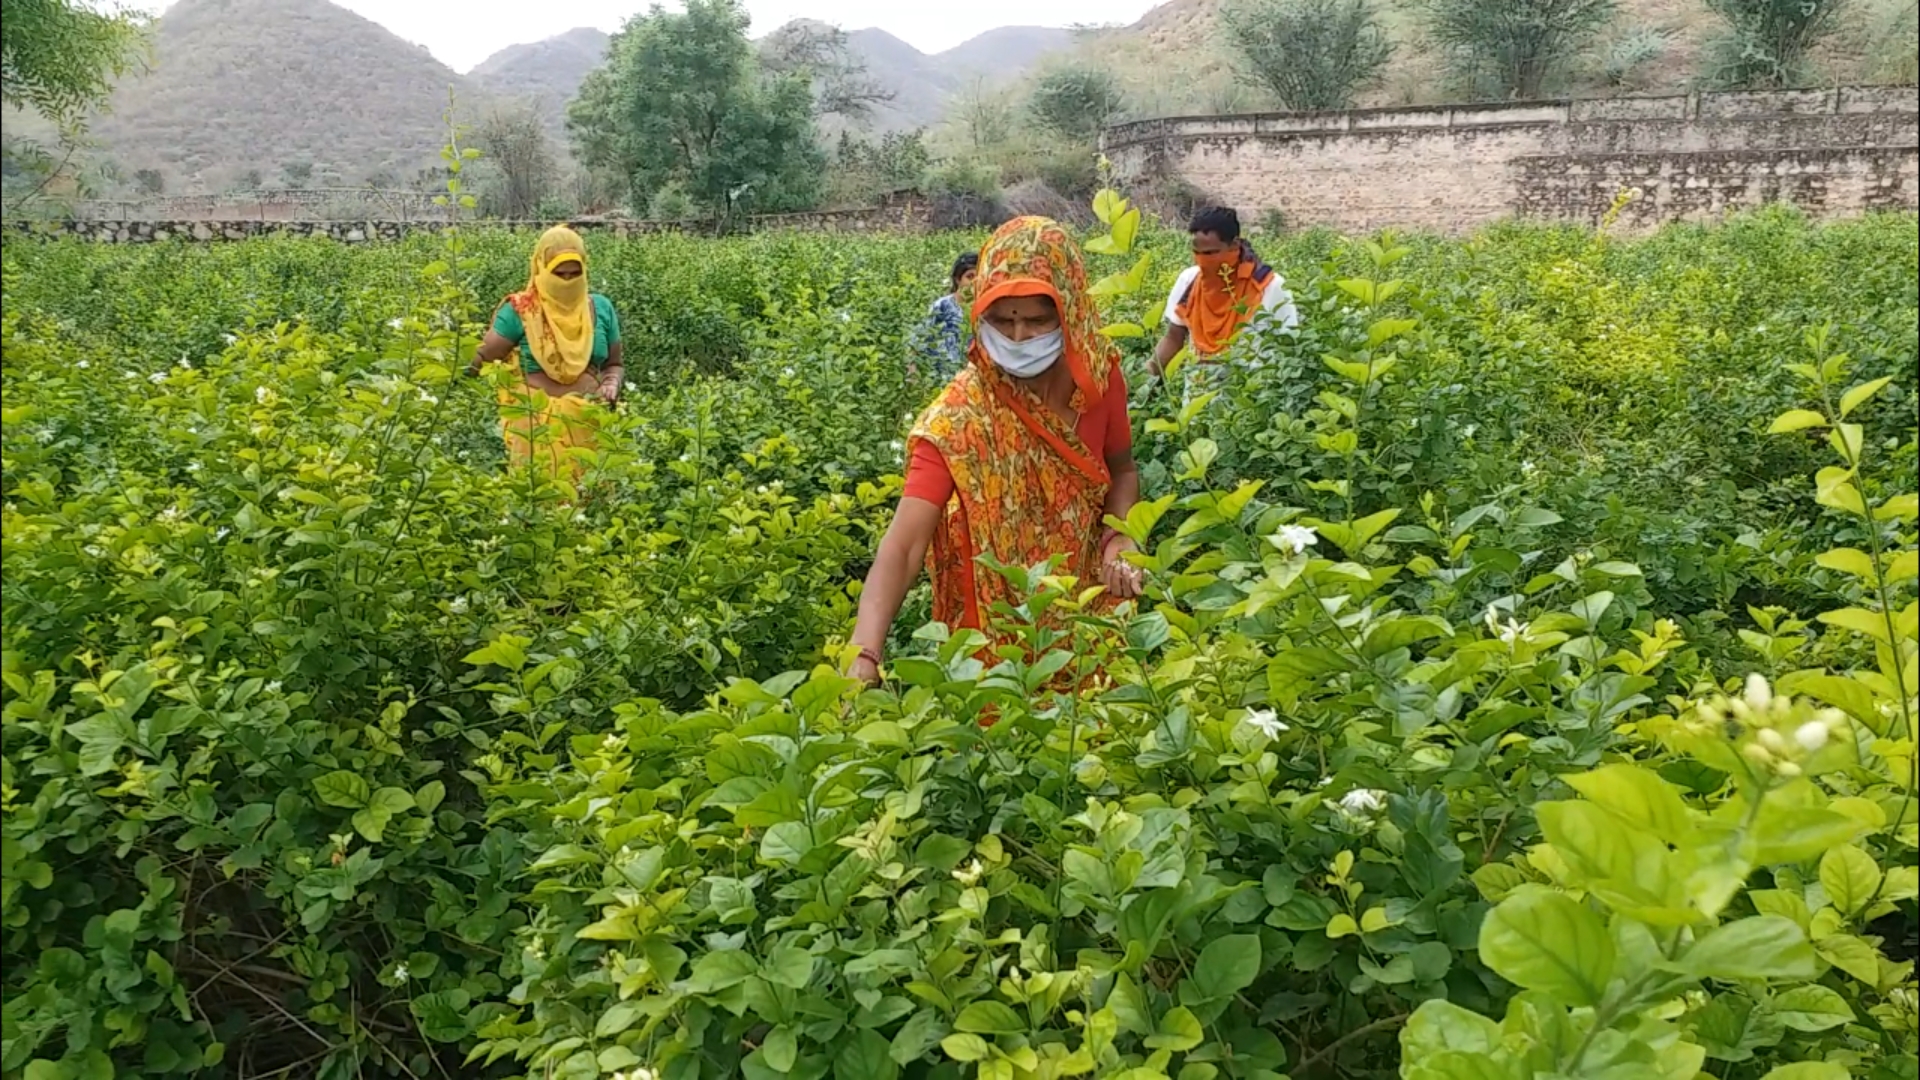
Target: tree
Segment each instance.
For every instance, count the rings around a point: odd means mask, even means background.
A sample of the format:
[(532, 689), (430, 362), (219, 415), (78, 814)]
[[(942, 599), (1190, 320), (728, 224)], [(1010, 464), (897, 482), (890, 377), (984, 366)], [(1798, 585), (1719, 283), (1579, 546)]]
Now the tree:
[(282, 166), (284, 185), (291, 189), (302, 189), (307, 187), (312, 183), (314, 168), (312, 162), (288, 162)]
[(613, 168), (628, 179), (633, 205), (646, 206), (655, 192), (676, 180), (693, 200), (723, 225), (739, 210), (776, 211), (805, 208), (817, 194), (825, 161), (815, 138), (813, 93), (807, 76), (767, 71), (757, 62), (747, 36), (748, 19), (738, 0), (688, 0), (684, 14), (657, 7), (630, 20), (614, 38), (606, 65), (590, 74), (569, 111), (568, 125), (579, 160), (590, 168)]
[(1526, 100), (1540, 98), (1550, 78), (1615, 19), (1618, 0), (1426, 0), (1425, 12), (1433, 38), (1452, 52), (1455, 64), (1472, 89), (1503, 98)]
[(960, 94), (949, 114), (964, 133), (971, 150), (978, 153), (1007, 142), (1013, 133), (1016, 109), (1005, 92), (988, 84), (984, 78), (977, 78)]
[(1113, 75), (1102, 69), (1090, 67), (1068, 67), (1055, 70), (1043, 76), (1035, 87), (1029, 100), (1029, 111), (1042, 126), (1063, 137), (1092, 141), (1109, 122), (1121, 112), (1125, 100)]
[(12, 213), (49, 194), (59, 198), (84, 196), (92, 189), (81, 151), (92, 149), (85, 132), (89, 114), (106, 103), (113, 79), (134, 67), (144, 35), (144, 23), (134, 15), (102, 13), (81, 0), (0, 0), (0, 104), (37, 113), (58, 127), (55, 145), (9, 135), (0, 141), (0, 164), (4, 164), (7, 212)]
[(156, 196), (164, 193), (165, 187), (164, 177), (158, 170), (147, 168), (136, 170), (133, 176), (136, 189), (142, 195)]
[(807, 79), (813, 90), (816, 117), (836, 116), (855, 121), (867, 119), (876, 106), (893, 100), (895, 94), (870, 76), (864, 63), (853, 54), (846, 33), (839, 28), (810, 20), (798, 20), (780, 28), (761, 42), (760, 57), (765, 70), (777, 75), (792, 75)]
[(1296, 110), (1332, 110), (1352, 107), (1357, 93), (1377, 80), (1395, 49), (1380, 25), (1370, 0), (1235, 0), (1222, 11), (1223, 25), (1254, 77), (1269, 88), (1285, 108)]
[(114, 78), (128, 71), (137, 59), (136, 49), (143, 39), (143, 25), (135, 16), (97, 11), (91, 5), (73, 0), (0, 0), (0, 99), (15, 107), (29, 108), (57, 124), (77, 123), (106, 100)]
[(485, 214), (511, 220), (532, 220), (542, 202), (556, 189), (557, 165), (539, 115), (529, 106), (495, 109), (484, 118), (474, 133), (474, 142), (498, 179), (479, 192)]
[(1777, 88), (1804, 84), (1808, 79), (1812, 47), (1835, 32), (1848, 0), (1708, 0), (1708, 7), (1728, 23), (1728, 33), (1709, 48), (1709, 78), (1719, 86), (1743, 88)]

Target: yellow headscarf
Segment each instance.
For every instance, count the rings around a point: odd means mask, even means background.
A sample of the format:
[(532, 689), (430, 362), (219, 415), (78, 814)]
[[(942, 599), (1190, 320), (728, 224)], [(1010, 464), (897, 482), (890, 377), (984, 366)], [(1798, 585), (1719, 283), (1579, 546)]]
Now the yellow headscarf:
[[(593, 308), (589, 295), (584, 242), (574, 230), (565, 226), (556, 226), (544, 232), (536, 243), (530, 262), (528, 287), (508, 299), (521, 318), (529, 350), (542, 370), (557, 382), (571, 385), (586, 369), (591, 358), (594, 337)], [(580, 264), (583, 273), (569, 280), (556, 275), (553, 270), (569, 260)]]

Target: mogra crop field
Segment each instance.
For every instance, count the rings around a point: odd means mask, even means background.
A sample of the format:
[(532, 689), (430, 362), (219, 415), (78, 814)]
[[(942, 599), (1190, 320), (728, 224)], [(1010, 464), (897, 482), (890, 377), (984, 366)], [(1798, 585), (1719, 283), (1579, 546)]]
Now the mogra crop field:
[[(116, 248), (12, 239), (4, 247), (4, 772), (0, 774), (1, 1074), (35, 1080), (129, 1077), (960, 1078), (1559, 1080), (1915, 1080), (1917, 220), (1897, 215), (1824, 225), (1770, 211), (1639, 239), (1513, 225), (1465, 238), (1258, 238), (1299, 295), (1299, 332), (1255, 325), (1221, 396), (1191, 411), (1143, 376), (1152, 334), (1125, 338), (1146, 501), (1125, 525), (1142, 543), (1147, 595), (1111, 617), (1076, 613), (1078, 585), (1015, 567), (1029, 602), (1004, 614), (1028, 645), (985, 656), (911, 599), (878, 689), (837, 675), (862, 576), (899, 491), (906, 427), (936, 388), (906, 369), (907, 341), (954, 255), (979, 237), (589, 240), (592, 284), (620, 309), (632, 382), (573, 501), (504, 465), (491, 386), (458, 376), (497, 297), (520, 286), (532, 237), (472, 229), (380, 247), (289, 240)], [(1183, 257), (1184, 235), (1148, 226), (1136, 243), (1156, 261), (1109, 300), (1113, 323), (1145, 317)], [(1096, 276), (1128, 272), (1135, 255), (1090, 255)]]

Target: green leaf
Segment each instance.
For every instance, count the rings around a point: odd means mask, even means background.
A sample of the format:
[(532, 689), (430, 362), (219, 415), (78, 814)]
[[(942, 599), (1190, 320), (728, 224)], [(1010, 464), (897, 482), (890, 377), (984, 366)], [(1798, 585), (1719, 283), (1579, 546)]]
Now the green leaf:
[(940, 1015), (932, 1009), (922, 1009), (907, 1020), (893, 1038), (889, 1053), (892, 1060), (903, 1067), (921, 1059), (948, 1034), (948, 1030)]
[(961, 1062), (973, 1062), (982, 1060), (988, 1057), (990, 1052), (990, 1045), (978, 1035), (968, 1034), (953, 1034), (940, 1041), (941, 1049), (953, 1060)]
[(525, 664), (527, 659), (525, 648), (530, 639), (504, 634), (490, 644), (465, 656), (461, 662), (477, 666), (491, 665), (518, 672)]
[(1892, 377), (1882, 377), (1852, 387), (1842, 395), (1839, 410), (1840, 416), (1843, 420), (1862, 404), (1891, 382)]
[(1784, 434), (1816, 427), (1826, 426), (1827, 420), (1821, 413), (1805, 409), (1795, 409), (1782, 414), (1773, 421), (1768, 430), (1768, 434)]
[(346, 809), (356, 809), (366, 806), (371, 797), (370, 785), (360, 776), (344, 770), (339, 770), (317, 778), (314, 782), (315, 792), (324, 804)]
[(778, 946), (771, 951), (760, 972), (769, 982), (798, 990), (805, 989), (810, 982), (815, 959), (805, 950), (791, 946)]
[(1225, 1000), (1251, 984), (1260, 972), (1262, 955), (1260, 938), (1256, 935), (1240, 934), (1216, 938), (1202, 950), (1193, 970), (1192, 983), (1205, 1001)]
[(751, 955), (737, 950), (705, 953), (694, 962), (686, 988), (687, 992), (695, 994), (714, 993), (739, 984), (756, 973), (758, 965)]
[(641, 1003), (637, 1001), (621, 1001), (611, 1006), (606, 1012), (602, 1013), (595, 1025), (595, 1037), (602, 1039), (609, 1039), (625, 1031), (644, 1015)]
[(1027, 1030), (1027, 1025), (1012, 1009), (1002, 1003), (991, 1001), (976, 1001), (963, 1008), (954, 1021), (954, 1027), (961, 1032), (979, 1034), (1009, 1035), (1020, 1034)]
[(1356, 935), (1360, 933), (1360, 928), (1352, 916), (1346, 913), (1339, 913), (1332, 916), (1326, 925), (1325, 933), (1328, 938), (1335, 939)]
[(845, 1033), (838, 1037), (839, 1049), (835, 1054), (832, 1074), (836, 1080), (894, 1080), (900, 1070), (891, 1056), (888, 1040), (871, 1029), (859, 1029), (849, 1034)]
[(1692, 820), (1677, 788), (1653, 772), (1630, 764), (1606, 765), (1588, 773), (1564, 777), (1568, 784), (1589, 800), (1620, 819), (1629, 827), (1642, 830), (1671, 845), (1679, 845), (1693, 833)]
[(1162, 1049), (1182, 1053), (1200, 1045), (1205, 1039), (1204, 1029), (1193, 1013), (1184, 1006), (1178, 1006), (1168, 1012), (1160, 1021), (1156, 1034), (1147, 1037), (1143, 1042), (1148, 1049)]
[(1570, 1003), (1589, 1007), (1598, 1005), (1613, 974), (1616, 959), (1614, 943), (1599, 915), (1561, 894), (1543, 889), (1524, 889), (1508, 897), (1488, 914), (1480, 933), (1479, 948), (1482, 961), (1494, 971), (1520, 987), (1552, 994)]
[(445, 784), (437, 779), (424, 784), (415, 796), (415, 803), (422, 812), (431, 815), (444, 800), (446, 792)]
[(1816, 556), (1815, 562), (1822, 567), (1844, 573), (1870, 583), (1876, 583), (1879, 577), (1874, 561), (1868, 553), (1849, 547), (1841, 547), (1828, 550)]
[(1772, 1010), (1784, 1025), (1796, 1031), (1812, 1033), (1823, 1031), (1854, 1021), (1855, 1014), (1842, 996), (1826, 986), (1810, 984), (1790, 988), (1775, 996), (1771, 1003)]
[(1850, 843), (1829, 850), (1822, 858), (1819, 867), (1819, 879), (1835, 909), (1849, 917), (1857, 915), (1876, 898), (1882, 879), (1881, 869), (1871, 855)]
[(760, 1052), (766, 1065), (776, 1074), (784, 1076), (791, 1072), (798, 1057), (798, 1042), (794, 1029), (782, 1024), (769, 1032), (760, 1047)]
[(353, 815), (352, 822), (356, 830), (370, 842), (378, 843), (383, 840), (385, 827), (397, 816), (411, 811), (415, 804), (414, 797), (403, 789), (395, 787), (384, 787), (373, 793), (366, 806)]
[(760, 850), (760, 858), (765, 862), (797, 866), (811, 848), (811, 835), (805, 822), (787, 821), (771, 825), (763, 835)]
[(421, 1032), (434, 1041), (443, 1042), (456, 1042), (466, 1037), (468, 1032), (465, 1015), (471, 1000), (468, 991), (456, 988), (420, 995), (410, 1001), (411, 1010), (419, 1022)]
[(1821, 613), (1818, 617), (1821, 622), (1869, 636), (1885, 644), (1891, 644), (1885, 617), (1878, 613), (1857, 606)]
[(1814, 943), (1814, 948), (1821, 958), (1863, 983), (1878, 987), (1880, 975), (1880, 954), (1870, 943), (1851, 935), (1835, 934), (1820, 939)]
[(1490, 1053), (1501, 1044), (1501, 1027), (1491, 1019), (1444, 1000), (1434, 999), (1422, 1003), (1414, 1012), (1400, 1038), (1402, 1061), (1413, 1062), (1444, 1051), (1458, 1051), (1472, 1053)]
[(1763, 915), (1745, 918), (1716, 927), (1698, 939), (1674, 964), (1677, 969), (1693, 977), (1725, 980), (1812, 979), (1818, 971), (1813, 949), (1799, 925), (1781, 916)]

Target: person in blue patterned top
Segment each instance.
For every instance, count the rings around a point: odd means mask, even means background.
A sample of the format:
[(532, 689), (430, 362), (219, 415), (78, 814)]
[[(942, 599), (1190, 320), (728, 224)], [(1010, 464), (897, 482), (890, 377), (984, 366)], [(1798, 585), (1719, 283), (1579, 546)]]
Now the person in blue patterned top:
[(918, 359), (927, 363), (941, 380), (949, 380), (960, 371), (965, 361), (965, 318), (957, 296), (973, 281), (978, 263), (977, 253), (967, 252), (957, 257), (950, 274), (950, 291), (934, 301), (918, 332), (914, 351)]

